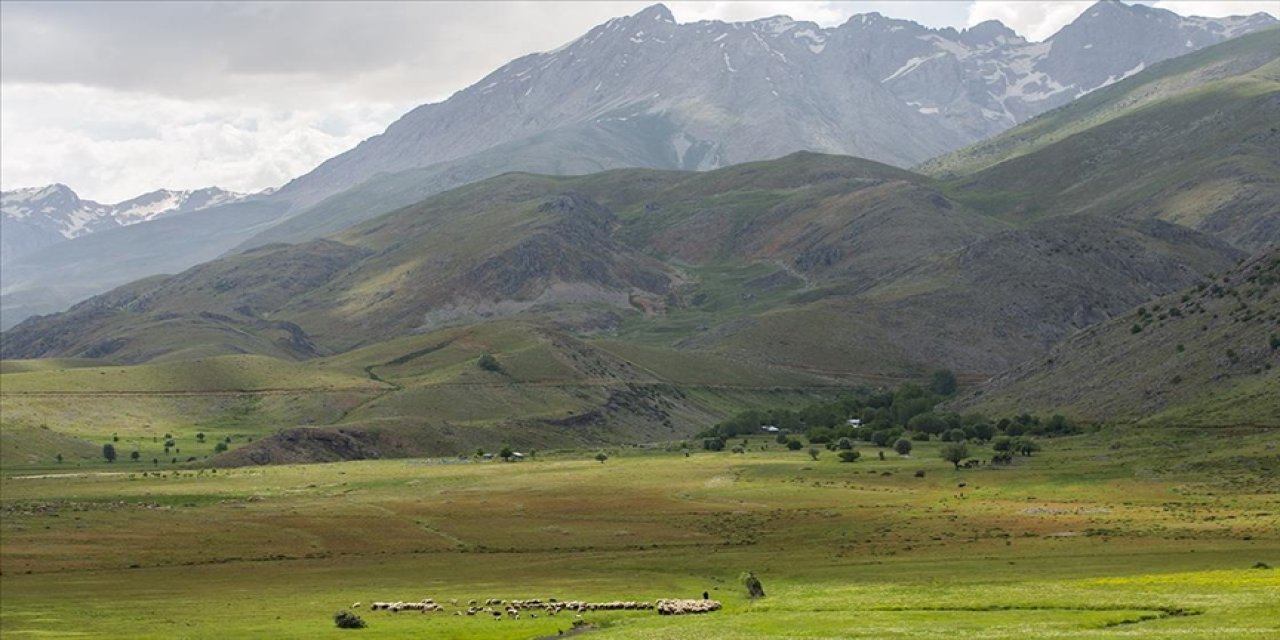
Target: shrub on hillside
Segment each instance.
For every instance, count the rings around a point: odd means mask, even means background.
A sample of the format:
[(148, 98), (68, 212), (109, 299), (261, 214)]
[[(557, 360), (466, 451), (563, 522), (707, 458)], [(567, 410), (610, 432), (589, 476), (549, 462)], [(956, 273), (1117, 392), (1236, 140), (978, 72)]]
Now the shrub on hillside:
[(343, 629), (359, 629), (364, 628), (368, 625), (358, 616), (351, 612), (343, 610), (334, 615), (334, 622), (337, 627)]
[(838, 457), (841, 462), (848, 463), (854, 462), (860, 458), (860, 452), (853, 450), (843, 450), (838, 453)]
[(481, 356), (478, 361), (478, 365), (481, 369), (492, 372), (501, 372), (501, 366), (493, 355), (486, 353)]

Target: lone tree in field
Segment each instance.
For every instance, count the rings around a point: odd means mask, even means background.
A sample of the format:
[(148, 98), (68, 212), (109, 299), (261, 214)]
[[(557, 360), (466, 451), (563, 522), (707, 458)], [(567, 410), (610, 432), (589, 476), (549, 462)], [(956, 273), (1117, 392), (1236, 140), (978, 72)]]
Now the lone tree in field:
[(198, 443), (204, 443), (206, 437), (204, 433), (199, 431), (196, 435), (196, 439)]
[(105, 460), (110, 463), (114, 462), (118, 456), (114, 445), (108, 443), (103, 445), (102, 454)]
[(958, 471), (961, 462), (970, 455), (968, 447), (963, 443), (953, 443), (943, 447), (940, 453), (940, 458), (952, 463)]
[(803, 444), (798, 440), (794, 439), (790, 439), (787, 443), (787, 448), (792, 451), (797, 451), (803, 448)]
[(900, 455), (907, 456), (912, 450), (913, 446), (911, 441), (905, 438), (902, 438), (897, 441), (894, 446), (895, 451)]
[(609, 457), (606, 453), (602, 452), (598, 452), (593, 458), (603, 464)]
[(856, 450), (842, 450), (837, 455), (841, 462), (848, 463), (854, 462), (860, 458), (860, 452)]
[(753, 599), (765, 597), (765, 592), (760, 581), (752, 572), (748, 572), (742, 579), (743, 584), (747, 591), (749, 598)]
[(62, 463), (64, 459), (62, 454), (58, 453), (55, 457), (56, 461), (60, 464)]
[(499, 453), (499, 457), (505, 461), (510, 462), (514, 455), (514, 451), (508, 446), (506, 446), (501, 449)]
[(132, 461), (136, 462), (140, 460), (141, 455), (139, 451), (135, 450), (136, 451), (131, 452), (130, 457)]
[(820, 450), (814, 447), (811, 447), (808, 449), (808, 453), (812, 460), (815, 461), (819, 458)]

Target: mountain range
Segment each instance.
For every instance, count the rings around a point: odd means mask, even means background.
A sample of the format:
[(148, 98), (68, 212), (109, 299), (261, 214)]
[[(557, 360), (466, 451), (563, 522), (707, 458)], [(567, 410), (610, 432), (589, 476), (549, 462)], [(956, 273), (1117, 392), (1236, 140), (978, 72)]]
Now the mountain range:
[(559, 49), (516, 59), (445, 101), (415, 108), (381, 134), (330, 160), (250, 207), (232, 203), (228, 211), (185, 227), (163, 219), (34, 251), (7, 264), (0, 293), (6, 327), (31, 314), (57, 310), (76, 300), (148, 275), (177, 272), (216, 256), (281, 241), (298, 242), (318, 238), (444, 190), (514, 170), (571, 175), (625, 167), (704, 170), (806, 150), (854, 155), (905, 168), (960, 148), (1135, 75), (1163, 60), (1268, 27), (1275, 20), (1267, 15), (1213, 19), (1182, 17), (1168, 11), (1104, 0), (1044, 42), (1029, 43), (999, 23), (987, 22), (964, 31), (926, 28), (914, 23), (866, 13), (830, 29), (781, 17), (738, 23), (706, 21), (679, 25), (662, 5), (604, 23)]
[[(805, 152), (703, 172), (628, 169), (567, 178), (513, 172), (457, 188), (320, 239), (292, 245), (266, 245), (201, 265), (175, 276), (144, 279), (75, 306), (65, 313), (26, 322), (6, 334), (3, 357), (108, 357), (123, 362), (251, 352), (306, 360), (446, 327), (514, 319), (661, 349), (710, 353), (756, 364), (852, 379), (904, 379), (937, 365), (974, 375), (992, 375), (1042, 353), (1076, 331), (1119, 316), (1148, 299), (1183, 289), (1249, 255), (1248, 243), (1235, 244), (1238, 229), (1267, 230), (1277, 217), (1274, 114), (1280, 113), (1280, 32), (1268, 29), (1156, 66), (1071, 106), (1032, 120), (989, 144), (1001, 157), (979, 145), (937, 162), (930, 176), (867, 160)], [(1154, 214), (1195, 195), (1200, 218)], [(1089, 169), (1058, 180), (1065, 161)], [(1131, 206), (1128, 190), (1143, 192), (1147, 209)], [(1186, 173), (1186, 167), (1210, 160), (1217, 170)], [(1200, 224), (1227, 215), (1240, 226)], [(1086, 161), (1072, 156), (1086, 146), (1094, 152)]]
[(112, 205), (106, 205), (82, 199), (66, 185), (54, 184), (48, 186), (0, 192), (0, 265), (7, 262), (57, 243), (108, 229), (132, 225), (172, 215), (203, 210), (244, 200), (249, 195), (230, 192), (216, 187), (181, 191), (161, 189)]

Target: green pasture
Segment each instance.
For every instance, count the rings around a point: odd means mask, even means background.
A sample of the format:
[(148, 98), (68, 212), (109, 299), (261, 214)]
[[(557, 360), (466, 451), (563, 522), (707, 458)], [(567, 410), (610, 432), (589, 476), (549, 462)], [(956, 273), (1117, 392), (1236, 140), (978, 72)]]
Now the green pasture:
[[(919, 442), (911, 458), (863, 445), (857, 463), (839, 463), (832, 452), (787, 451), (768, 438), (750, 437), (744, 454), (664, 447), (608, 449), (605, 463), (594, 461), (595, 450), (547, 451), (524, 463), (418, 459), (232, 469), (43, 473), (5, 468), (0, 509), (0, 634), (7, 638), (82, 637), (195, 638), (258, 637), (287, 638), (540, 638), (570, 631), (573, 613), (499, 621), (454, 614), (450, 600), (551, 597), (592, 601), (695, 597), (708, 590), (726, 609), (707, 615), (667, 617), (648, 612), (585, 612), (582, 619), (599, 638), (1265, 638), (1280, 633), (1280, 570), (1253, 568), (1257, 562), (1280, 566), (1280, 493), (1275, 436), (1269, 431), (1178, 431), (1166, 442), (1136, 428), (1045, 441), (1045, 450), (1005, 466), (956, 470), (936, 456), (939, 443)], [(373, 600), (418, 600), (427, 596), (447, 605), (444, 615), (368, 611)], [(357, 602), (369, 628), (354, 632), (335, 629), (331, 616)], [(747, 570), (761, 577), (769, 596), (749, 602), (738, 581)]]

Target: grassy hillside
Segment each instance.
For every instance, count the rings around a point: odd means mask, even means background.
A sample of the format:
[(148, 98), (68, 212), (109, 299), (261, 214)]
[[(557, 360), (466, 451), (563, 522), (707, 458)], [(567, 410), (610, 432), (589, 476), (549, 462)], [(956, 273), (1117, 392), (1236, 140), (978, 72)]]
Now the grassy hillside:
[(1280, 330), (1280, 249), (1273, 248), (1229, 271), (1182, 292), (1157, 299), (1108, 322), (1076, 334), (1044, 356), (995, 378), (957, 403), (957, 407), (998, 412), (1054, 412), (1096, 420), (1132, 419), (1154, 424), (1214, 426), (1254, 425), (1280, 427)]
[(1083, 213), (1139, 219), (1154, 218), (1205, 231), (1246, 249), (1257, 250), (1280, 239), (1280, 132), (1275, 125), (1280, 116), (1280, 28), (1249, 35), (1170, 61), (1034, 119), (995, 138), (923, 165), (922, 170), (948, 179), (948, 193), (959, 200), (1010, 219)]
[[(392, 340), (332, 357), (297, 362), (261, 356), (232, 356), (118, 366), (37, 369), (25, 360), (14, 365), (27, 371), (0, 375), (0, 448), (13, 464), (45, 466), (59, 454), (78, 464), (100, 458), (102, 444), (113, 442), (124, 457), (138, 450), (141, 460), (178, 464), (193, 456), (202, 464), (223, 440), (233, 451), (217, 463), (303, 461), (388, 456), (442, 455), (512, 444), (529, 449), (683, 437), (746, 407), (787, 406), (841, 393), (853, 382), (778, 367), (762, 368), (733, 360), (611, 343), (596, 344), (534, 324), (491, 322)], [(495, 370), (478, 366), (485, 354), (494, 358)], [(174, 452), (164, 449), (165, 439), (176, 442)]]
[(8, 394), (37, 393), (136, 393), (254, 391), (305, 389), (368, 389), (382, 386), (366, 377), (321, 370), (265, 356), (245, 355), (131, 366), (86, 367), (0, 374), (0, 392)]

